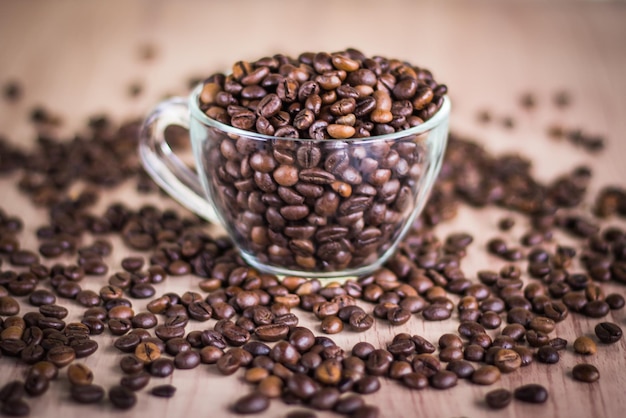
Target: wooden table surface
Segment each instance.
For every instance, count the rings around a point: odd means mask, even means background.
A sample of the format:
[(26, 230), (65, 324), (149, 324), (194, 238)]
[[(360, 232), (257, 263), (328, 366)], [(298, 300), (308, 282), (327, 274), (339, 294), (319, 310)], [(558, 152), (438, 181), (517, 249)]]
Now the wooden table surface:
[[(41, 104), (62, 116), (64, 133), (81, 130), (90, 114), (107, 113), (119, 122), (143, 115), (166, 94), (186, 94), (188, 79), (225, 69), (238, 59), (253, 59), (278, 52), (289, 53), (357, 47), (364, 52), (402, 58), (432, 70), (439, 81), (447, 83), (453, 103), (452, 130), (477, 140), (493, 153), (518, 152), (532, 159), (536, 176), (547, 181), (581, 163), (594, 169), (586, 208), (604, 184), (626, 186), (626, 117), (626, 4), (610, 2), (390, 1), (210, 2), (124, 1), (88, 2), (59, 0), (0, 2), (0, 85), (16, 79), (25, 86), (23, 98), (17, 103), (0, 102), (0, 134), (27, 148), (35, 133), (27, 120), (31, 107)], [(601, 345), (596, 356), (584, 359), (572, 351), (571, 343), (580, 334), (590, 334), (598, 320), (572, 314), (557, 326), (556, 335), (571, 342), (557, 366), (537, 363), (506, 376), (489, 388), (462, 381), (449, 391), (412, 391), (387, 380), (380, 391), (365, 398), (380, 407), (382, 417), (402, 417), (621, 417), (626, 409), (626, 339), (610, 346)], [(228, 406), (239, 396), (249, 390), (240, 373), (226, 378), (204, 364), (192, 371), (176, 371), (170, 379), (152, 380), (151, 385), (168, 382), (178, 387), (177, 395), (168, 401), (140, 393), (137, 407), (129, 412), (115, 411), (107, 402), (99, 406), (78, 406), (68, 401), (65, 375), (45, 396), (30, 401), (32, 417), (179, 416), (230, 416)], [(477, 234), (462, 268), (470, 279), (482, 268), (497, 270), (506, 263), (485, 253), (485, 240), (498, 233), (496, 220), (510, 213), (496, 208), (478, 212), (463, 206), (456, 219), (438, 226), (437, 235), (465, 231)], [(398, 331), (420, 334), (435, 342), (440, 334), (457, 330), (457, 319), (428, 324), (417, 315), (400, 328), (379, 321), (365, 334), (346, 332), (332, 337), (346, 349), (363, 339), (384, 347)], [(34, 207), (15, 187), (17, 176), (0, 178), (0, 206), (9, 213), (21, 215), (27, 225), (19, 237), (24, 247), (37, 248), (34, 230), (45, 221), (45, 211)], [(497, 387), (512, 388), (530, 382), (542, 383), (551, 391), (548, 403), (538, 406), (515, 402), (498, 412), (488, 410), (483, 401), (485, 393)], [(119, 382), (118, 361), (121, 355), (112, 346), (113, 338), (107, 333), (97, 337), (101, 349), (83, 362), (94, 370), (97, 383), (107, 387)], [(545, 129), (554, 122), (606, 137), (606, 150), (592, 155), (566, 142), (550, 140)], [(155, 196), (137, 196), (132, 185), (123, 185), (100, 204), (118, 200), (135, 207), (146, 201), (180, 209), (173, 201)], [(591, 385), (572, 380), (571, 367), (585, 360), (598, 366), (602, 378)], [(180, 277), (159, 285), (157, 292), (199, 290), (195, 277)], [(25, 367), (6, 357), (0, 358), (0, 384), (22, 376)], [(552, 104), (555, 93), (565, 90), (571, 94), (573, 104), (563, 111)], [(263, 416), (282, 416), (296, 408), (274, 400)], [(118, 269), (121, 258), (134, 252), (119, 246), (107, 260), (112, 270)], [(506, 239), (519, 239), (528, 221), (513, 213), (518, 222)], [(520, 107), (520, 95), (531, 92), (538, 102), (532, 111)], [(625, 311), (613, 311), (604, 319), (626, 326)], [(147, 62), (139, 57), (145, 44), (155, 46), (155, 57)], [(486, 108), (495, 119), (489, 124), (478, 123), (477, 114)], [(139, 97), (129, 98), (128, 87), (138, 83), (144, 87)], [(624, 285), (606, 284), (605, 291), (626, 294)], [(300, 312), (301, 324), (316, 326), (311, 314)], [(507, 129), (498, 121), (510, 116), (516, 121), (513, 129)], [(87, 287), (98, 290), (106, 279), (92, 279)], [(625, 219), (611, 218), (606, 223), (625, 227)], [(75, 304), (69, 318), (77, 319), (82, 311)]]

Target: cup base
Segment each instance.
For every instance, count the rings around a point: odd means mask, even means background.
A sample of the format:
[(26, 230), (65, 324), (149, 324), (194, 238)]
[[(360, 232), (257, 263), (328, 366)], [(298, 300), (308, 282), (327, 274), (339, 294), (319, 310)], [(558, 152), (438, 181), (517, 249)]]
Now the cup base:
[(287, 276), (296, 276), (311, 279), (330, 279), (342, 282), (371, 274), (383, 265), (395, 250), (395, 246), (386, 251), (378, 260), (371, 264), (358, 268), (346, 269), (339, 271), (331, 271), (327, 272), (294, 270), (287, 268), (268, 265), (259, 261), (255, 256), (240, 249), (240, 254), (245, 261), (253, 267), (262, 272), (276, 275), (281, 278)]

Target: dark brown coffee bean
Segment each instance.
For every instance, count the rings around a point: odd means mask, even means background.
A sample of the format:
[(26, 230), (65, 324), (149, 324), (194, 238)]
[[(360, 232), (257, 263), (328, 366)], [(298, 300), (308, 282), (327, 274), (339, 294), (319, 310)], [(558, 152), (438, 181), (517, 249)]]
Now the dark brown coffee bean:
[(177, 369), (192, 369), (196, 367), (200, 364), (201, 360), (200, 354), (198, 352), (191, 350), (187, 351), (182, 351), (177, 354), (174, 359), (174, 363)]
[(110, 388), (108, 393), (109, 399), (113, 405), (115, 407), (119, 409), (130, 409), (136, 404), (137, 400), (136, 394), (131, 390), (119, 385)]
[(340, 414), (348, 415), (354, 413), (358, 409), (365, 405), (363, 398), (357, 395), (346, 395), (348, 396), (341, 397), (335, 404), (333, 408), (334, 411)]
[(10, 416), (26, 416), (30, 414), (30, 407), (24, 400), (20, 398), (14, 399), (9, 399), (3, 402), (0, 407), (0, 411), (3, 415)]
[(474, 372), (474, 368), (471, 363), (465, 360), (453, 360), (448, 363), (445, 369), (453, 372), (460, 378), (469, 378)]
[(544, 403), (548, 398), (548, 391), (542, 386), (538, 384), (527, 384), (514, 389), (514, 397), (519, 400), (524, 402), (531, 403)]
[(165, 377), (170, 376), (173, 372), (175, 367), (174, 362), (170, 359), (162, 357), (151, 362), (148, 369), (150, 374), (155, 377)]
[(133, 391), (139, 391), (147, 386), (150, 380), (150, 374), (142, 371), (138, 373), (125, 375), (120, 380), (120, 385), (124, 387)]
[(513, 395), (509, 390), (501, 388), (502, 389), (496, 389), (487, 393), (485, 397), (485, 400), (488, 406), (492, 409), (502, 409), (509, 405), (513, 397)]
[(98, 403), (104, 398), (105, 392), (101, 386), (93, 384), (73, 386), (72, 385), (70, 393), (73, 400), (79, 403), (84, 404)]
[(124, 373), (131, 374), (137, 373), (143, 370), (145, 364), (143, 361), (132, 355), (128, 355), (121, 358), (119, 363), (121, 368)]
[(164, 384), (166, 385), (159, 385), (152, 388), (150, 392), (153, 395), (158, 397), (169, 398), (173, 397), (176, 391), (176, 387), (172, 385), (168, 384)]
[(625, 304), (625, 300), (623, 296), (617, 293), (613, 293), (606, 296), (605, 301), (609, 306), (610, 310), (618, 310), (623, 308)]
[(595, 326), (594, 330), (596, 335), (601, 342), (606, 344), (610, 344), (614, 343), (618, 341), (622, 338), (622, 332), (621, 328), (617, 325), (613, 323), (607, 322), (601, 322)]
[(430, 377), (430, 385), (437, 389), (447, 389), (456, 385), (458, 380), (457, 376), (454, 372), (446, 370), (440, 370)]
[(574, 379), (582, 382), (591, 383), (596, 381), (600, 379), (600, 374), (598, 370), (595, 366), (588, 364), (578, 364), (573, 367), (572, 371), (572, 375)]

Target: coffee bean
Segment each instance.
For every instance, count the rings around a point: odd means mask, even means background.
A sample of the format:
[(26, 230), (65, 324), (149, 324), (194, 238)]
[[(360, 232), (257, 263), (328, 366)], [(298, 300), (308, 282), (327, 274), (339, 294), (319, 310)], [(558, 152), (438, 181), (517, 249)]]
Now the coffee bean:
[(10, 296), (0, 296), (0, 315), (5, 316), (17, 315), (20, 311), (20, 307), (19, 303), (15, 299)]
[(579, 354), (587, 355), (591, 355), (596, 353), (597, 349), (595, 342), (591, 338), (584, 336), (582, 336), (577, 338), (574, 342), (574, 350)]
[(618, 341), (622, 338), (622, 332), (621, 328), (617, 325), (613, 323), (607, 322), (601, 322), (595, 326), (594, 330), (596, 335), (601, 342), (606, 344), (610, 344), (614, 343)]
[(494, 383), (500, 379), (501, 374), (499, 368), (495, 366), (491, 365), (483, 365), (475, 370), (471, 377), (471, 381), (476, 384), (485, 385), (490, 385)]
[(502, 372), (505, 373), (509, 373), (514, 371), (518, 369), (521, 365), (522, 361), (520, 355), (516, 351), (509, 349), (501, 349), (496, 353), (492, 363)]
[(188, 351), (184, 351), (180, 352), (175, 356), (174, 361), (176, 368), (181, 369), (191, 369), (196, 367), (200, 364), (201, 360), (200, 354), (195, 351), (190, 350)]
[(94, 377), (92, 371), (85, 365), (81, 363), (74, 363), (70, 364), (67, 370), (67, 375), (69, 382), (73, 385), (88, 385), (92, 383)]
[(348, 415), (353, 413), (360, 408), (365, 405), (363, 398), (357, 395), (346, 395), (348, 396), (341, 397), (335, 404), (333, 408), (334, 411), (340, 414)]
[(103, 399), (105, 394), (105, 390), (100, 386), (93, 384), (88, 384), (86, 385), (75, 385), (71, 387), (70, 393), (73, 400), (79, 403), (83, 404), (98, 403)]
[(262, 412), (268, 408), (270, 403), (268, 397), (258, 392), (252, 392), (252, 393), (245, 395), (237, 400), (233, 405), (232, 408), (235, 413), (242, 414), (250, 414)]
[(4, 401), (0, 407), (0, 411), (3, 415), (12, 416), (26, 416), (30, 414), (30, 407), (23, 399), (17, 398), (15, 399), (11, 399)]
[(492, 409), (500, 409), (504, 408), (509, 405), (513, 397), (512, 393), (509, 390), (501, 388), (502, 389), (496, 389), (487, 393), (485, 397), (485, 400), (488, 406)]
[(615, 293), (613, 293), (606, 296), (605, 301), (609, 306), (610, 310), (618, 310), (623, 308), (625, 304), (625, 301), (623, 296), (619, 294)]
[(108, 393), (109, 399), (115, 408), (122, 409), (130, 409), (135, 405), (137, 401), (137, 397), (135, 393), (131, 390), (126, 388), (127, 387), (117, 385), (110, 388)]
[(595, 366), (588, 364), (578, 364), (572, 368), (572, 374), (575, 380), (582, 381), (582, 382), (591, 383), (596, 381), (600, 379), (600, 374), (598, 370)]
[(174, 363), (171, 359), (165, 358), (159, 358), (151, 362), (148, 369), (151, 375), (155, 377), (165, 377), (170, 376), (173, 372), (175, 367)]
[(542, 386), (538, 384), (527, 384), (514, 389), (514, 397), (519, 400), (524, 402), (531, 403), (544, 403), (548, 398), (548, 391)]
[(537, 352), (537, 358), (539, 362), (550, 364), (553, 364), (558, 362), (560, 358), (558, 351), (554, 347), (547, 345), (539, 348)]
[(465, 360), (453, 360), (448, 363), (445, 369), (453, 372), (460, 378), (469, 378), (474, 372), (474, 368), (471, 363)]
[(172, 385), (166, 384), (165, 385), (161, 385), (155, 386), (151, 389), (150, 393), (153, 395), (158, 397), (169, 398), (173, 397), (176, 391), (176, 387)]
[(440, 370), (430, 377), (430, 385), (437, 389), (447, 389), (456, 385), (458, 380), (457, 376), (454, 372), (446, 370)]
[(142, 371), (138, 373), (132, 374), (128, 374), (122, 377), (120, 381), (120, 385), (124, 387), (133, 391), (138, 391), (142, 389), (147, 386), (150, 380), (150, 374)]

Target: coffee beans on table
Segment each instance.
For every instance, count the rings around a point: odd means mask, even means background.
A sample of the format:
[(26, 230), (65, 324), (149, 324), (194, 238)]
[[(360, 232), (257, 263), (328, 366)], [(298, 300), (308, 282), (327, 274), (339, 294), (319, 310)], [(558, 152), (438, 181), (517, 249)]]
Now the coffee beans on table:
[[(156, 190), (133, 160), (137, 122), (125, 124), (116, 131), (108, 120), (96, 118), (90, 122), (91, 138), (65, 142), (41, 137), (32, 153), (20, 151), (1, 138), (0, 174), (24, 171), (18, 186), (36, 204), (48, 209), (49, 222), (36, 230), (39, 247), (22, 249), (18, 233), (24, 233), (24, 221), (0, 210), (0, 348), (4, 361), (16, 360), (30, 365), (23, 381), (9, 382), (0, 391), (4, 415), (29, 414), (25, 396), (42, 396), (57, 377), (58, 369), (66, 367), (71, 398), (78, 403), (99, 403), (106, 393), (88, 369), (73, 360), (95, 353), (99, 346), (90, 336), (108, 332), (116, 336), (114, 345), (122, 352), (120, 385), (110, 389), (109, 401), (118, 408), (132, 408), (148, 381), (206, 363), (226, 376), (246, 367), (245, 379), (256, 390), (234, 411), (263, 412), (273, 397), (288, 403), (306, 401), (311, 408), (371, 417), (380, 413), (360, 396), (377, 391), (384, 379), (392, 377), (411, 389), (451, 388), (460, 377), (485, 386), (496, 382), (502, 373), (530, 364), (535, 350), (537, 360), (552, 363), (568, 343), (552, 333), (569, 314), (602, 317), (625, 306), (620, 293), (605, 294), (603, 282), (626, 283), (626, 233), (619, 227), (600, 228), (595, 219), (560, 213), (560, 208), (577, 209), (592, 173), (582, 166), (546, 185), (531, 176), (529, 161), (519, 156), (494, 157), (473, 142), (452, 134), (443, 169), (430, 201), (395, 254), (379, 272), (338, 285), (315, 280), (262, 274), (241, 261), (228, 240), (207, 235), (199, 221), (147, 204), (135, 210), (116, 202), (97, 215), (92, 209), (100, 190), (136, 176), (142, 193)], [(432, 117), (447, 91), (423, 70), (379, 57), (360, 57), (356, 50), (337, 54), (304, 54), (296, 59), (280, 56), (236, 66), (230, 76), (215, 75), (206, 80), (200, 99), (207, 116), (240, 128), (292, 139), (274, 142), (270, 148), (255, 147), (240, 138), (221, 138), (216, 176), (225, 188), (225, 201), (242, 210), (240, 225), (255, 246), (266, 246), (268, 257), (291, 257), (300, 268), (318, 268), (313, 262), (341, 265), (385, 241), (404, 201), (407, 185), (423, 150), (404, 141), (345, 154), (345, 142), (403, 130)], [(474, 237), (461, 232), (438, 238), (434, 226), (453, 217), (462, 202), (478, 207), (494, 204), (527, 216), (532, 228), (515, 244), (505, 232), (518, 223), (511, 219), (499, 223), (502, 235), (488, 241), (488, 252), (511, 262), (499, 271), (480, 270), (477, 278), (466, 276), (460, 266)], [(320, 320), (327, 332), (365, 332), (380, 320), (392, 326), (423, 319), (438, 320), (461, 317), (458, 333), (430, 341), (418, 335), (399, 334), (379, 348), (363, 341), (349, 351), (297, 324), (302, 309)], [(105, 258), (113, 252), (113, 241), (98, 238), (84, 246), (89, 235), (118, 234), (126, 246), (148, 253), (143, 257), (127, 256), (97, 292), (82, 288), (84, 283), (108, 272)], [(593, 210), (594, 217), (623, 216), (626, 192), (611, 186), (599, 192)], [(169, 275), (197, 275), (200, 292), (159, 294), (159, 286)], [(605, 344), (620, 341), (623, 332), (617, 323), (599, 322), (594, 333)], [(543, 403), (548, 395), (544, 387), (532, 384), (515, 390), (516, 399)], [(557, 243), (555, 251), (547, 249), (557, 228), (579, 240), (584, 252)], [(601, 373), (594, 366), (580, 363), (571, 370), (574, 380), (594, 383)], [(507, 406), (512, 396), (506, 389), (487, 393), (486, 404), (492, 408)], [(578, 337), (573, 348), (579, 354), (602, 353), (590, 338)], [(156, 385), (149, 391), (156, 396), (173, 396), (173, 385)], [(69, 297), (85, 312), (78, 320), (67, 310)], [(201, 331), (188, 331), (193, 320), (210, 324)], [(148, 312), (139, 312), (134, 300), (147, 298)], [(322, 141), (307, 147), (296, 140), (311, 136)], [(76, 262), (58, 263), (56, 257), (76, 255)], [(576, 259), (589, 275), (571, 271)], [(39, 122), (52, 118), (39, 109), (34, 115)], [(518, 267), (522, 256), (529, 260), (527, 273)], [(89, 184), (76, 195), (76, 180)], [(76, 168), (66, 167), (69, 158), (82, 163)], [(365, 222), (376, 222), (375, 229), (360, 228)], [(364, 248), (351, 248), (351, 238)], [(334, 216), (337, 224), (322, 225)], [(36, 309), (23, 309), (22, 300)], [(410, 72), (417, 71), (417, 87)]]

